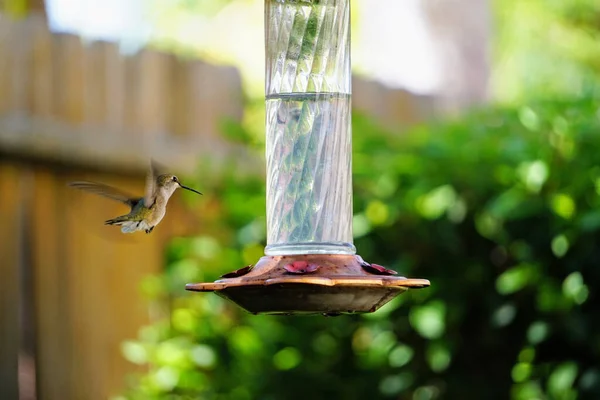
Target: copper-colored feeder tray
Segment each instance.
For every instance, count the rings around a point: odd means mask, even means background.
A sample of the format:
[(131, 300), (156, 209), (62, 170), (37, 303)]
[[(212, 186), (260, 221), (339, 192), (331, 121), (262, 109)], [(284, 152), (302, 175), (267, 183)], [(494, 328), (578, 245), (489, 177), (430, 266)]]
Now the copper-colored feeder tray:
[(186, 284), (186, 290), (202, 292), (213, 292), (232, 301), (251, 313), (280, 314), (286, 315), (299, 314), (320, 314), (331, 315), (374, 312), (393, 298), (411, 288), (424, 288), (431, 284), (427, 279), (409, 279), (395, 275), (395, 272), (375, 264), (369, 264), (357, 255), (294, 255), (290, 256), (263, 256), (254, 268), (249, 266), (225, 275), (215, 282)]

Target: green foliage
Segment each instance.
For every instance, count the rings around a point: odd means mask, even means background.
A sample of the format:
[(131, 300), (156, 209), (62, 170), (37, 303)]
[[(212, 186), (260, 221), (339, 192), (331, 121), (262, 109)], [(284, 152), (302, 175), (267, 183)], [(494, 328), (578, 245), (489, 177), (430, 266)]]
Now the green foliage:
[(548, 96), (577, 96), (600, 88), (600, 77), (597, 73), (600, 69), (600, 3), (596, 0), (574, 0), (570, 1), (558, 0), (497, 0), (493, 3), (496, 29), (495, 46), (495, 60), (493, 72), (493, 91), (498, 99), (511, 102), (527, 100), (542, 93)]
[(365, 259), (394, 268), (404, 275), (431, 279), (432, 287), (402, 295), (374, 314), (332, 318), (251, 316), (213, 294), (192, 294), (182, 291), (186, 282), (213, 280), (220, 274), (257, 261), (264, 247), (264, 182), (259, 178), (238, 179), (232, 173), (214, 180), (212, 191), (222, 204), (204, 236), (174, 240), (167, 255), (168, 269), (164, 276), (148, 278), (144, 286), (160, 319), (141, 330), (138, 339), (123, 344), (123, 353), (131, 362), (149, 366), (148, 373), (132, 381), (126, 396), (132, 399), (442, 399), (567, 399), (600, 397), (600, 319), (597, 314), (600, 279), (600, 100), (591, 97), (569, 102), (551, 101), (514, 109), (485, 109), (459, 121), (422, 126), (404, 135), (391, 135), (360, 115), (354, 121), (355, 245)]

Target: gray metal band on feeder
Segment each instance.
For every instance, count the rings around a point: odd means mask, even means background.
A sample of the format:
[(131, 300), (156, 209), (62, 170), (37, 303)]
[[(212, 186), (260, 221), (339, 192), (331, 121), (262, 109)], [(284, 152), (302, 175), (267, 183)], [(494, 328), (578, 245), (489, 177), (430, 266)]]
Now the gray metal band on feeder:
[(429, 280), (400, 278), (395, 272), (375, 264), (369, 264), (356, 254), (352, 235), (351, 100), (350, 31), (350, 0), (265, 0), (266, 70), (267, 242), (264, 255), (254, 267), (249, 266), (225, 275), (215, 282), (187, 284), (186, 290), (205, 292), (213, 291), (253, 313), (289, 314), (316, 313), (330, 314), (364, 312), (373, 312), (397, 295), (409, 289), (429, 286)]

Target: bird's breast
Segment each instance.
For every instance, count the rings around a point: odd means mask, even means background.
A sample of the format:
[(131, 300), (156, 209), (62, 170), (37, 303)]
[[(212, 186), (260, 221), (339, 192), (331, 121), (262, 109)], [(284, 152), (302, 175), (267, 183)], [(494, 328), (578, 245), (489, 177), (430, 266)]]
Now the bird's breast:
[(165, 215), (166, 211), (166, 207), (164, 205), (160, 204), (157, 202), (150, 210), (150, 212), (146, 220), (150, 223), (151, 227), (156, 225), (162, 220)]

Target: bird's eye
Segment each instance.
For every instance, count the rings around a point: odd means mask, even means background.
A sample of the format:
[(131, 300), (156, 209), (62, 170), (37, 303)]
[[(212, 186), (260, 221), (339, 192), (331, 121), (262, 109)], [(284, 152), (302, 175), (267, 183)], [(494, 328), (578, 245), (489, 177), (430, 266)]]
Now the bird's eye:
[(174, 176), (172, 179), (172, 181), (177, 182), (177, 177)]

